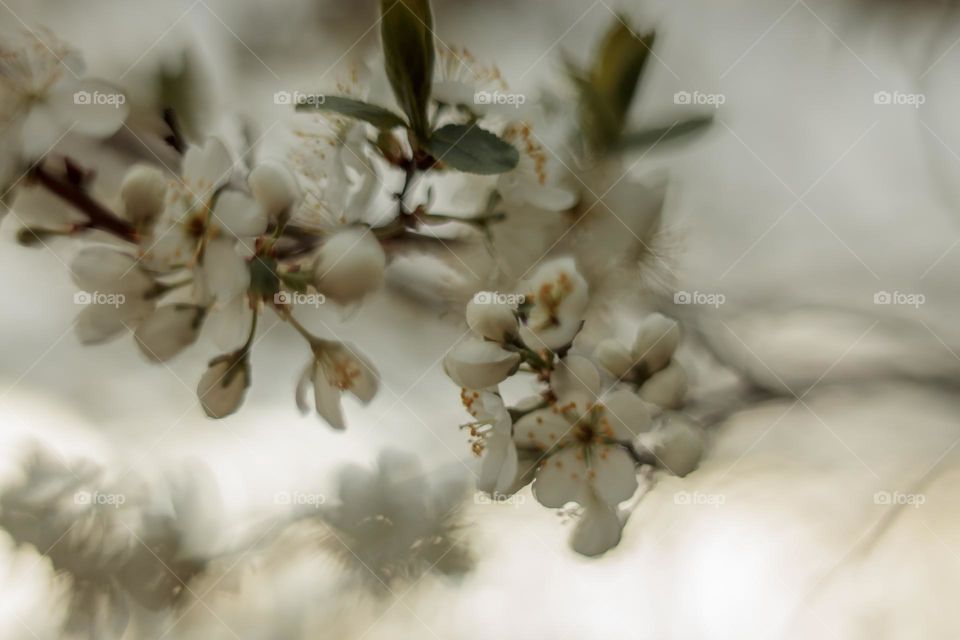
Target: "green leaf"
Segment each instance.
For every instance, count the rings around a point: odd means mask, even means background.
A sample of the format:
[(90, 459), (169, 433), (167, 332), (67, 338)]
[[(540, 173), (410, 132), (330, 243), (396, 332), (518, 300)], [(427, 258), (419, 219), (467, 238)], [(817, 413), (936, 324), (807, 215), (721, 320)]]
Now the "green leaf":
[(396, 114), (382, 107), (349, 98), (337, 96), (318, 96), (316, 100), (296, 105), (297, 112), (308, 111), (330, 111), (367, 122), (380, 129), (390, 129), (407, 125), (404, 120)]
[(640, 37), (629, 27), (622, 16), (618, 16), (602, 41), (592, 68), (587, 72), (583, 72), (568, 64), (568, 72), (580, 93), (582, 126), (586, 139), (594, 150), (603, 152), (614, 146), (622, 132), (641, 77), (655, 40), (654, 31)]
[(519, 151), (513, 146), (492, 133), (480, 128), (476, 125), (449, 124), (434, 132), (427, 143), (427, 150), (438, 160), (460, 171), (485, 175), (498, 174), (514, 169), (519, 161)]
[(677, 138), (702, 131), (711, 124), (713, 120), (712, 116), (704, 116), (681, 122), (671, 126), (626, 133), (621, 136), (616, 147), (621, 150), (644, 148), (660, 143), (671, 141)]
[(431, 91), (435, 59), (435, 52), (432, 28), (433, 23), (429, 0), (381, 0), (381, 37), (387, 75), (398, 103), (407, 116), (410, 126), (419, 139), (424, 140), (429, 136), (429, 128), (427, 109)]

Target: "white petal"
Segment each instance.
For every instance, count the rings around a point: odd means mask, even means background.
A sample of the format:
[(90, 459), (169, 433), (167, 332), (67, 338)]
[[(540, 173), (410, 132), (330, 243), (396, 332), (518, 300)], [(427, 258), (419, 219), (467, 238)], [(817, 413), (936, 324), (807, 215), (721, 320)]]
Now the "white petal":
[(229, 301), (246, 291), (250, 283), (250, 274), (247, 263), (236, 250), (233, 242), (225, 238), (218, 238), (209, 242), (206, 248), (203, 259), (203, 272), (209, 294), (221, 302)]
[(298, 380), (295, 391), (295, 400), (298, 408), (302, 414), (306, 414), (310, 411), (310, 406), (307, 400), (307, 394), (312, 384), (312, 378), (315, 365), (312, 360), (303, 370)]
[(127, 172), (121, 186), (121, 197), (124, 207), (126, 218), (139, 228), (143, 228), (157, 219), (164, 209), (167, 189), (167, 180), (162, 171), (154, 167), (145, 165), (137, 165)]
[(570, 446), (552, 455), (542, 462), (540, 467), (537, 471), (533, 486), (533, 492), (537, 500), (544, 506), (554, 508), (560, 508), (571, 502), (581, 502), (588, 487), (587, 470), (582, 448), (578, 446)]
[(597, 556), (616, 546), (621, 539), (622, 525), (617, 509), (592, 496), (584, 504), (584, 510), (571, 536), (571, 546), (576, 552), (589, 557)]
[(364, 404), (369, 403), (375, 396), (379, 388), (379, 374), (371, 361), (351, 344), (347, 343), (335, 344), (329, 348), (327, 355), (329, 362), (325, 363), (324, 370), (326, 374), (340, 389), (351, 393)]
[(595, 364), (587, 358), (575, 354), (571, 354), (561, 360), (551, 375), (550, 381), (551, 387), (556, 394), (559, 404), (565, 408), (569, 405), (574, 405), (574, 413), (581, 414), (597, 402), (601, 388), (600, 374)]
[(659, 463), (669, 471), (678, 476), (685, 476), (695, 469), (703, 455), (705, 447), (705, 439), (703, 429), (676, 415), (671, 415), (670, 421), (655, 434), (659, 437), (659, 444), (654, 448)]
[(205, 412), (210, 418), (223, 418), (235, 412), (242, 404), (246, 390), (249, 385), (249, 369), (246, 359), (237, 362), (231, 359), (223, 359), (211, 365), (200, 379), (197, 389), (198, 397)]
[(174, 223), (159, 225), (152, 234), (144, 237), (141, 242), (143, 249), (143, 263), (151, 269), (164, 270), (172, 267), (189, 265), (193, 262), (195, 253), (197, 249), (197, 238), (187, 233), (182, 225)]
[(531, 412), (518, 420), (514, 429), (514, 437), (517, 444), (524, 447), (535, 447), (543, 451), (549, 451), (558, 443), (565, 439), (571, 428), (570, 422), (555, 408), (547, 408)]
[(183, 178), (191, 188), (199, 190), (195, 195), (202, 198), (206, 197), (229, 180), (233, 165), (230, 154), (223, 142), (216, 138), (208, 138), (203, 147), (192, 147), (186, 151), (183, 163)]
[(250, 238), (260, 235), (266, 230), (268, 223), (267, 215), (258, 203), (247, 195), (235, 190), (225, 190), (217, 197), (213, 212), (214, 223), (226, 232), (231, 238)]
[(643, 383), (638, 395), (644, 400), (663, 408), (676, 409), (683, 405), (683, 401), (687, 390), (687, 376), (682, 366), (677, 361), (671, 361), (669, 365), (656, 373)]
[(645, 403), (633, 392), (625, 389), (620, 389), (612, 392), (603, 398), (603, 403), (605, 407), (604, 417), (605, 425), (609, 430), (608, 437), (618, 440), (624, 440), (628, 441), (649, 430), (651, 425), (651, 416)]
[(316, 279), (314, 284), (319, 291), (339, 303), (348, 304), (357, 301), (380, 288), (383, 282), (386, 259), (384, 250), (369, 228), (349, 227), (334, 234), (326, 240), (320, 250), (319, 257), (315, 266)]
[(444, 359), (444, 369), (449, 377), (460, 386), (469, 389), (482, 389), (495, 386), (502, 382), (519, 363), (520, 359), (519, 354), (506, 351), (496, 344), (475, 339), (469, 339), (460, 343), (451, 350)]
[(505, 493), (511, 488), (517, 475), (518, 463), (518, 457), (517, 450), (508, 429), (505, 433), (496, 431), (486, 438), (484, 455), (481, 463), (480, 476), (478, 483), (478, 488), (489, 493)]
[(277, 218), (286, 212), (290, 212), (295, 204), (300, 200), (300, 191), (295, 179), (287, 167), (282, 164), (273, 162), (267, 162), (259, 165), (252, 170), (248, 178), (248, 182), (252, 195), (270, 218)]
[(101, 344), (115, 337), (138, 322), (152, 311), (154, 307), (154, 302), (132, 297), (127, 299), (118, 307), (106, 304), (91, 304), (85, 307), (78, 315), (74, 328), (80, 342), (85, 345)]
[(142, 294), (153, 286), (153, 281), (147, 274), (137, 267), (137, 261), (133, 256), (107, 247), (87, 247), (80, 251), (74, 259), (70, 268), (73, 279), (78, 288), (88, 292)]
[(590, 456), (590, 472), (591, 482), (598, 497), (613, 507), (632, 496), (638, 485), (635, 466), (633, 460), (621, 447), (614, 445), (600, 445), (595, 447)]
[(316, 409), (319, 415), (332, 427), (339, 430), (345, 429), (345, 423), (342, 412), (341, 401), (341, 390), (329, 381), (319, 368), (314, 373), (313, 379)]
[(636, 361), (644, 363), (650, 373), (658, 371), (667, 365), (676, 350), (681, 336), (679, 326), (677, 322), (658, 313), (654, 313), (644, 319), (638, 331), (632, 351), (633, 356)]
[(601, 366), (617, 378), (621, 378), (628, 373), (634, 364), (630, 351), (624, 346), (614, 339), (604, 339), (598, 343), (594, 351), (594, 357)]
[(167, 361), (195, 342), (203, 321), (204, 311), (201, 307), (184, 304), (171, 304), (159, 308), (142, 322), (135, 332), (136, 341), (148, 359), (159, 362)]
[(129, 107), (126, 96), (116, 87), (106, 82), (87, 79), (75, 82), (63, 83), (52, 91), (48, 101), (57, 114), (58, 118), (79, 133), (98, 138), (106, 138), (117, 132), (123, 124), (129, 112)]
[(480, 292), (471, 299), (466, 308), (466, 320), (468, 325), (477, 336), (498, 342), (504, 342), (508, 337), (517, 335), (518, 321), (514, 306), (505, 302), (496, 301), (495, 292)]
[(245, 295), (238, 295), (211, 310), (205, 322), (209, 334), (216, 345), (224, 351), (232, 351), (240, 347), (249, 335), (252, 313)]

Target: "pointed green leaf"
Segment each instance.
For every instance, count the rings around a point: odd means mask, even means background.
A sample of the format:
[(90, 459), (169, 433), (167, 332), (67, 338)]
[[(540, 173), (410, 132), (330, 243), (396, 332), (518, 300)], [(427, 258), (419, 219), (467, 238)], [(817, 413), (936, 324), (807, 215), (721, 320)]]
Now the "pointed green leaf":
[(622, 126), (631, 104), (639, 81), (655, 40), (655, 35), (652, 31), (642, 36), (637, 35), (626, 23), (622, 16), (618, 16), (614, 24), (607, 34), (602, 44), (591, 75), (594, 87), (604, 101), (608, 104), (617, 125)]
[(487, 175), (502, 173), (514, 169), (519, 161), (519, 151), (513, 146), (492, 133), (480, 128), (475, 124), (469, 125), (449, 124), (435, 131), (427, 143), (427, 150), (439, 161), (463, 172)]
[(427, 109), (430, 96), (434, 69), (435, 53), (432, 28), (433, 24), (429, 0), (381, 0), (381, 37), (387, 75), (398, 103), (406, 115), (415, 134), (422, 140), (428, 138), (429, 128)]
[(704, 116), (677, 123), (671, 126), (649, 129), (641, 131), (625, 133), (619, 139), (617, 147), (622, 150), (644, 148), (652, 146), (659, 143), (671, 141), (677, 138), (702, 131), (712, 123), (712, 116)]
[(367, 122), (381, 129), (390, 129), (407, 125), (401, 117), (382, 107), (349, 98), (337, 96), (318, 96), (316, 100), (305, 103), (298, 104), (296, 108), (297, 112), (310, 111), (330, 111)]

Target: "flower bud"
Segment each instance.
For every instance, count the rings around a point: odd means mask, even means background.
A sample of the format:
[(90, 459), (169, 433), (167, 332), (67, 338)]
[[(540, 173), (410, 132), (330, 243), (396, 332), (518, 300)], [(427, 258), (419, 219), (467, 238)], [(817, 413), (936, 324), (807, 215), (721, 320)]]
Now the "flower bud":
[(681, 407), (687, 390), (687, 376), (679, 362), (674, 361), (645, 381), (639, 391), (640, 397), (644, 400), (666, 409), (675, 409)]
[(239, 360), (232, 356), (222, 356), (211, 361), (207, 370), (201, 378), (197, 388), (197, 394), (206, 415), (212, 418), (223, 418), (237, 411), (242, 404), (248, 387), (250, 383), (250, 369), (248, 359), (242, 356)]
[(665, 367), (669, 362), (677, 348), (680, 338), (680, 330), (677, 322), (658, 313), (654, 313), (644, 319), (640, 327), (632, 350), (633, 356), (637, 361), (645, 364), (648, 373), (654, 373)]
[(493, 292), (479, 292), (468, 304), (466, 310), (466, 321), (473, 332), (481, 337), (498, 342), (504, 342), (508, 338), (517, 334), (518, 326), (518, 320), (513, 306), (504, 302), (496, 302)]
[(618, 378), (622, 378), (630, 371), (634, 364), (633, 360), (628, 349), (613, 339), (603, 339), (596, 347), (594, 353), (594, 357), (599, 364), (606, 370)]
[(259, 165), (252, 170), (248, 178), (248, 183), (254, 199), (258, 202), (270, 219), (277, 220), (289, 214), (290, 210), (300, 199), (300, 191), (294, 177), (286, 167), (278, 163), (268, 162)]
[(383, 248), (370, 230), (352, 227), (335, 233), (322, 245), (315, 267), (315, 285), (317, 290), (340, 304), (347, 304), (358, 301), (368, 294), (380, 288), (383, 282), (386, 259)]
[(520, 362), (519, 354), (507, 351), (494, 343), (475, 339), (468, 339), (454, 347), (444, 358), (444, 370), (455, 383), (464, 388), (471, 389), (485, 389), (497, 385), (509, 376)]
[(121, 197), (126, 217), (136, 228), (141, 229), (147, 228), (154, 222), (164, 209), (167, 186), (167, 181), (162, 171), (154, 167), (143, 165), (136, 165), (126, 175), (121, 186)]
[(702, 429), (683, 418), (675, 415), (671, 415), (670, 421), (659, 430), (660, 442), (654, 449), (659, 463), (669, 471), (680, 477), (686, 476), (697, 467), (702, 457), (705, 446), (705, 439)]

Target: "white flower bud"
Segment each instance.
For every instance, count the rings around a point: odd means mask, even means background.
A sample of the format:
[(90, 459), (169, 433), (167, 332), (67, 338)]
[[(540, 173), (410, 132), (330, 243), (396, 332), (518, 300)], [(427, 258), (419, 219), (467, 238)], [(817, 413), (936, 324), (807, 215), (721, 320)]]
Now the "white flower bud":
[(519, 354), (507, 351), (494, 343), (475, 339), (468, 339), (454, 347), (444, 359), (444, 370), (455, 383), (464, 388), (473, 389), (484, 389), (495, 386), (507, 378), (519, 363), (520, 359)]
[(629, 350), (614, 339), (603, 339), (596, 347), (594, 353), (594, 357), (603, 368), (618, 378), (624, 377), (635, 364)]
[(682, 417), (675, 415), (671, 415), (670, 421), (659, 430), (660, 443), (656, 446), (655, 451), (659, 463), (676, 475), (682, 477), (688, 474), (697, 467), (703, 455), (705, 447), (705, 438), (702, 429)]
[(680, 340), (680, 330), (677, 322), (658, 313), (654, 313), (644, 319), (638, 331), (632, 351), (633, 356), (637, 361), (645, 364), (649, 374), (658, 371), (667, 365), (675, 352)]
[(270, 218), (275, 220), (289, 213), (290, 209), (300, 200), (300, 191), (295, 179), (288, 169), (283, 164), (272, 162), (268, 162), (259, 165), (252, 170), (248, 178), (248, 182), (252, 195)]
[(339, 303), (346, 304), (358, 301), (368, 294), (379, 289), (383, 282), (386, 259), (382, 246), (370, 230), (352, 227), (333, 234), (322, 246), (315, 267), (315, 285), (317, 290)]
[(246, 357), (242, 357), (239, 361), (232, 356), (222, 356), (211, 361), (209, 367), (200, 380), (197, 389), (197, 395), (206, 414), (212, 418), (223, 418), (237, 411), (243, 402), (246, 391), (250, 383), (250, 370), (249, 363)]
[(142, 352), (152, 361), (163, 362), (172, 358), (196, 341), (200, 330), (205, 312), (205, 308), (187, 304), (171, 304), (159, 308), (142, 322), (135, 332), (135, 338)]
[(150, 226), (164, 210), (167, 187), (167, 181), (162, 171), (154, 167), (143, 165), (135, 165), (126, 175), (121, 186), (121, 197), (126, 217), (135, 227), (142, 229)]
[(666, 409), (675, 409), (681, 407), (687, 390), (687, 376), (682, 366), (674, 360), (665, 368), (656, 373), (644, 382), (639, 391), (640, 397), (644, 400)]
[(466, 310), (466, 321), (473, 332), (481, 337), (498, 342), (504, 342), (507, 338), (517, 335), (518, 320), (513, 306), (504, 302), (496, 302), (493, 292), (479, 292), (468, 304)]

